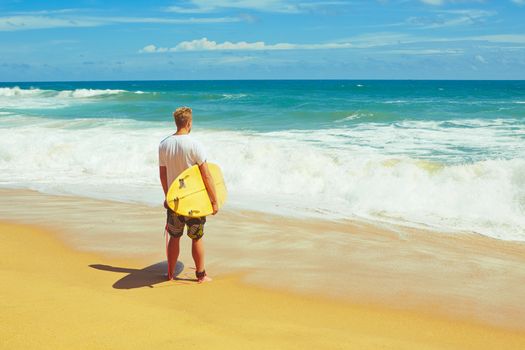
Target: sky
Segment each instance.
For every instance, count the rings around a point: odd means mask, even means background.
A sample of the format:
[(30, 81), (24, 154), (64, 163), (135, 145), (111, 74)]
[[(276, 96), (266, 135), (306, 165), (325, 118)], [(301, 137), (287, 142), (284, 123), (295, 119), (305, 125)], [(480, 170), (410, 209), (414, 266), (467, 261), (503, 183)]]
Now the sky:
[(0, 81), (57, 81), (199, 79), (525, 79), (525, 0), (371, 0), (367, 1), (351, 0), (245, 0), (117, 1), (112, 0), (50, 1), (0, 0)]

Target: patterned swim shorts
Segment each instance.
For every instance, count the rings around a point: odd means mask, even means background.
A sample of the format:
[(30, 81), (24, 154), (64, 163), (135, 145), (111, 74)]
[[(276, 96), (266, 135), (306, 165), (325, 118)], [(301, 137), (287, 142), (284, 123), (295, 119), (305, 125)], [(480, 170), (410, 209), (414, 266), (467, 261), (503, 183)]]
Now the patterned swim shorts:
[(204, 225), (206, 221), (206, 217), (194, 218), (178, 215), (174, 212), (168, 208), (167, 213), (166, 230), (168, 231), (169, 235), (176, 238), (182, 236), (183, 234), (184, 227), (187, 226), (187, 235), (192, 239), (197, 240), (201, 238), (204, 234)]

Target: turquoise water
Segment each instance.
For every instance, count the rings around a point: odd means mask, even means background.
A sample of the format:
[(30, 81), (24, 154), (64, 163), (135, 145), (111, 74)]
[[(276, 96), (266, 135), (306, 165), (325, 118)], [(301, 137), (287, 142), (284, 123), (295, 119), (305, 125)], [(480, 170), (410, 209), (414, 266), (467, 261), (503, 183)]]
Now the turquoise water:
[(156, 81), (104, 82), (0, 83), (0, 186), (25, 187), (53, 193), (66, 193), (156, 204), (159, 196), (156, 169), (156, 145), (173, 127), (171, 113), (177, 106), (186, 105), (194, 109), (194, 134), (208, 147), (210, 159), (223, 166), (230, 191), (231, 206), (288, 215), (326, 216), (334, 218), (356, 218), (428, 226), (442, 230), (473, 231), (501, 239), (525, 240), (525, 81)]
[[(0, 84), (0, 87), (19, 87), (23, 89), (35, 88), (52, 91), (85, 89), (104, 90), (124, 90), (130, 92), (111, 96), (100, 96), (105, 100), (89, 106), (70, 106), (59, 111), (38, 111), (38, 115), (64, 118), (93, 117), (127, 118), (146, 121), (163, 121), (176, 105), (191, 105), (198, 113), (200, 123), (211, 128), (239, 128), (260, 131), (269, 131), (291, 129), (312, 129), (333, 127), (334, 122), (342, 122), (339, 127), (350, 126), (366, 122), (391, 123), (406, 120), (428, 120), (443, 121), (468, 118), (484, 119), (505, 118), (524, 118), (525, 111), (525, 81), (335, 81), (187, 81), (41, 83)], [(359, 118), (346, 118), (357, 113)], [(145, 92), (141, 94), (132, 93), (138, 91)]]

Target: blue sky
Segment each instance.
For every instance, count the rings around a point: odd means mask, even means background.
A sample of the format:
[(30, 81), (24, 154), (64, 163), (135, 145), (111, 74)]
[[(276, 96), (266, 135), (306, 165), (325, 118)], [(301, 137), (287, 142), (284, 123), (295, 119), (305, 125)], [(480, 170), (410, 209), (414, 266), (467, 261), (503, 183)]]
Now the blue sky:
[(379, 0), (375, 1), (341, 0), (198, 0), (176, 1), (20, 1), (0, 0), (0, 81), (119, 80), (152, 79), (469, 79), (525, 79), (525, 0)]

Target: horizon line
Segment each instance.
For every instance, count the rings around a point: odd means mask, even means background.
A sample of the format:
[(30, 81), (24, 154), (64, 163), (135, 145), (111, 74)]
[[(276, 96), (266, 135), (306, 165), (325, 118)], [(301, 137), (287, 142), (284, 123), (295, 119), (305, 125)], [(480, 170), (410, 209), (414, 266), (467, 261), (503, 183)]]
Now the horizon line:
[(525, 81), (525, 79), (447, 79), (426, 79), (422, 78), (400, 79), (370, 78), (344, 78), (340, 79), (332, 78), (306, 78), (284, 79), (258, 79), (241, 78), (237, 79), (127, 79), (105, 80), (36, 80), (0, 81), (0, 84), (32, 83), (75, 83), (120, 82), (169, 82), (178, 81), (182, 82), (213, 81)]

